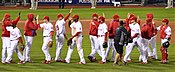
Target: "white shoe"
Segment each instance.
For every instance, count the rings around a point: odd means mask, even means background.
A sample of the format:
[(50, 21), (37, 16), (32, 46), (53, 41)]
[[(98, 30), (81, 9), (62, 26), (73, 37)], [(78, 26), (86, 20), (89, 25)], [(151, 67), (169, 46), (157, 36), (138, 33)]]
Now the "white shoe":
[(165, 9), (168, 9), (172, 7), (170, 7), (165, 7)]
[(31, 10), (33, 10), (33, 8), (28, 8)]

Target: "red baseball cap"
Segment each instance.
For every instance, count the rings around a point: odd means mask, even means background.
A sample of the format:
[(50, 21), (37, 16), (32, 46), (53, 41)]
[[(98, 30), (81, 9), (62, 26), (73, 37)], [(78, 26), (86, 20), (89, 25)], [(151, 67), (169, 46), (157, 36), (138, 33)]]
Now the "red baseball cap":
[(165, 18), (165, 19), (162, 20), (162, 22), (170, 23), (169, 22), (169, 20)]
[(76, 14), (72, 17), (75, 18), (79, 18), (79, 15)]
[(151, 13), (149, 13), (145, 16), (147, 16), (147, 18), (153, 19), (153, 14)]
[(57, 18), (63, 17), (63, 14), (59, 14), (58, 13)]
[(138, 19), (134, 16), (133, 16), (129, 19), (132, 20), (136, 20)]
[(29, 20), (33, 20), (34, 16), (35, 15), (31, 13), (30, 12), (27, 16)]
[(121, 18), (116, 14), (114, 16), (113, 14), (113, 19)]
[(98, 15), (99, 14), (95, 13), (91, 15), (93, 16), (91, 17), (97, 17), (98, 19)]
[(10, 16), (9, 12), (8, 14), (7, 12), (4, 16), (5, 19), (9, 18)]
[(43, 20), (44, 19), (47, 19), (48, 21), (49, 17), (50, 16), (44, 16)]
[(129, 19), (134, 16), (136, 16), (134, 14), (130, 14)]

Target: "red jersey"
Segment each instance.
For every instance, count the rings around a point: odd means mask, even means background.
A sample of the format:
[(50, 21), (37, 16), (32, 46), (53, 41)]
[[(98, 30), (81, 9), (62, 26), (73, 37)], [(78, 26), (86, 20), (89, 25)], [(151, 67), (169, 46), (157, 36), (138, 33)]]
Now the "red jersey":
[(90, 28), (89, 35), (97, 36), (98, 31), (98, 27), (100, 23), (98, 21), (94, 20), (93, 19), (90, 23)]
[(119, 21), (113, 21), (115, 20), (111, 21), (109, 25), (108, 26), (109, 38), (114, 38), (116, 31), (116, 30), (119, 26)]
[(36, 34), (36, 32), (34, 32), (38, 29), (38, 25), (33, 23), (32, 21), (28, 20), (25, 22), (24, 29), (24, 35), (27, 36), (35, 36)]
[(2, 30), (2, 37), (10, 37), (10, 33), (11, 32), (7, 31), (6, 27), (11, 25), (12, 24), (17, 24), (20, 18), (21, 17), (17, 17), (16, 19), (11, 21), (9, 20), (5, 20), (3, 21)]
[(152, 28), (153, 30), (152, 24), (145, 24), (142, 26), (141, 33), (142, 38), (148, 39), (152, 39), (150, 38), (153, 36), (153, 32)]

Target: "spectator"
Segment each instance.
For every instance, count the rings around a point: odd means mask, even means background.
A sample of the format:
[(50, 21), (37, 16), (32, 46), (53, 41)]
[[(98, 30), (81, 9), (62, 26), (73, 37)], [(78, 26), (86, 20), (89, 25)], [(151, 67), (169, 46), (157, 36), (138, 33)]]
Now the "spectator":
[(65, 0), (59, 0), (59, 7), (60, 9), (64, 9), (65, 4)]
[(97, 0), (91, 0), (91, 9), (97, 8), (96, 7)]

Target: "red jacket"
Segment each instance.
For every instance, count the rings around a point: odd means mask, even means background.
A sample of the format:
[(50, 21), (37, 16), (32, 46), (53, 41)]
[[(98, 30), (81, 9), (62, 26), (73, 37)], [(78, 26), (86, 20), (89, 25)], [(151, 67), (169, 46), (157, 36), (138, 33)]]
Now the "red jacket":
[(6, 27), (11, 25), (12, 24), (17, 24), (20, 18), (21, 17), (17, 17), (16, 19), (11, 21), (9, 20), (4, 20), (2, 26), (2, 37), (10, 37), (10, 32), (6, 30)]
[(109, 25), (108, 26), (109, 38), (114, 38), (116, 31), (116, 30), (119, 26), (119, 21), (111, 21)]
[(32, 14), (28, 14), (28, 19), (25, 23), (24, 28), (24, 35), (27, 36), (35, 36), (36, 34), (36, 30), (38, 29), (38, 25), (33, 23), (33, 21), (34, 15)]
[[(90, 28), (89, 35), (97, 36), (98, 31), (98, 27), (100, 23), (98, 21), (92, 20), (90, 23)], [(94, 26), (94, 24), (95, 24), (95, 25)]]
[(153, 28), (151, 24), (145, 24), (142, 26), (141, 33), (142, 38), (148, 39), (152, 39), (151, 38), (153, 35), (153, 29), (152, 31)]

